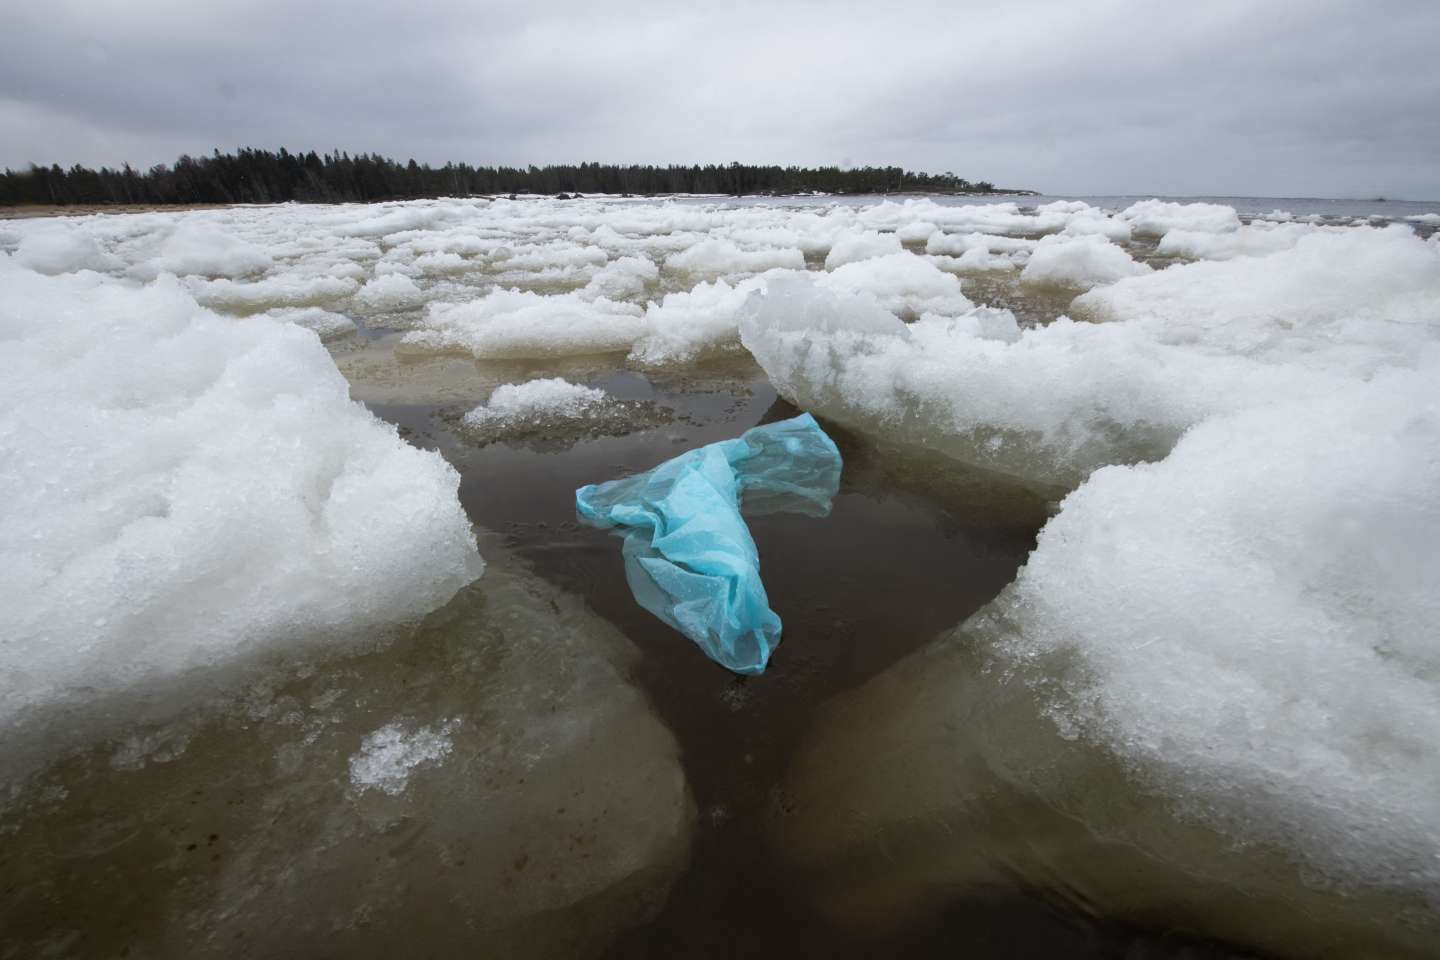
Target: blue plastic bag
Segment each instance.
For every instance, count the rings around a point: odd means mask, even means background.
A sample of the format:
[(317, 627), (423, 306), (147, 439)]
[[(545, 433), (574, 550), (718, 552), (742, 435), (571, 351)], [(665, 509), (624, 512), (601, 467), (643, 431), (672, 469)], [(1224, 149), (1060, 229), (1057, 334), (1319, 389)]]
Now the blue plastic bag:
[(760, 576), (758, 551), (740, 511), (741, 505), (750, 513), (798, 512), (814, 516), (828, 516), (843, 465), (837, 447), (808, 413), (788, 420), (756, 427), (735, 438), (689, 451), (645, 473), (576, 490), (577, 513), (589, 525), (624, 531), (623, 554), (628, 582), (639, 604), (695, 642), (715, 661), (738, 674), (761, 673), (781, 636), (781, 621), (771, 608)]

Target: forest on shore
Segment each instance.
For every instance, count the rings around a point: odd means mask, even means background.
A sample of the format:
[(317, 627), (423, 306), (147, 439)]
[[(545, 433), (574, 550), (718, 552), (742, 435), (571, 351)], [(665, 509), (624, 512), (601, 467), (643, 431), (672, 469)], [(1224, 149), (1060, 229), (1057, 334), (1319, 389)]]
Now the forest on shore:
[(118, 169), (42, 166), (0, 174), (0, 205), (141, 204), (191, 204), (376, 201), (474, 195), (601, 193), (651, 196), (669, 194), (779, 195), (804, 193), (855, 194), (911, 192), (952, 193), (999, 193), (989, 181), (972, 182), (953, 173), (931, 174), (894, 167), (839, 168), (766, 165), (624, 165), (593, 163), (520, 167), (487, 167), (453, 162), (437, 168), (411, 160), (406, 164), (376, 154), (302, 153), (245, 148), (232, 153), (215, 152), (209, 157), (182, 156), (172, 165), (160, 164), (140, 172), (126, 164)]

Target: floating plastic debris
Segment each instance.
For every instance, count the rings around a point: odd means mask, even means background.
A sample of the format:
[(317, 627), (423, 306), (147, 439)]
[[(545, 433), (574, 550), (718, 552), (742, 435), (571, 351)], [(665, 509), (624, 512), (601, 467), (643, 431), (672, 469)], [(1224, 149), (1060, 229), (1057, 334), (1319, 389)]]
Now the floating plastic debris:
[(639, 475), (578, 489), (577, 513), (587, 524), (624, 531), (623, 555), (629, 584), (639, 604), (699, 645), (715, 661), (738, 674), (762, 673), (781, 636), (781, 620), (770, 607), (760, 575), (758, 551), (740, 511), (742, 503), (750, 514), (793, 512), (826, 517), (838, 488), (842, 462), (838, 448), (808, 413), (788, 420), (756, 427), (735, 438), (692, 450)]

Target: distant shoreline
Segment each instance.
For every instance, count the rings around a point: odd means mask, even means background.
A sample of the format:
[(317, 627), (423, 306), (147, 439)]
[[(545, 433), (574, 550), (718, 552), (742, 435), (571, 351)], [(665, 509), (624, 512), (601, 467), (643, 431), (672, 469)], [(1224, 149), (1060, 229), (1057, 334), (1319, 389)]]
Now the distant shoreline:
[[(615, 199), (651, 200), (672, 199), (712, 199), (718, 202), (742, 199), (848, 198), (873, 196), (914, 198), (939, 196), (954, 197), (1034, 197), (1044, 195), (1037, 192), (1024, 190), (964, 191), (934, 191), (919, 190), (882, 193), (759, 193), (738, 195), (681, 193), (639, 194), (566, 193), (560, 194), (479, 194), (453, 197), (411, 198), (402, 197), (361, 201), (287, 201), (307, 204), (340, 203), (357, 203), (374, 204), (446, 199), (480, 199), (489, 200), (510, 199)], [(50, 217), (202, 210), (275, 205), (248, 203), (118, 203), (32, 204), (0, 206), (0, 220), (9, 220)]]

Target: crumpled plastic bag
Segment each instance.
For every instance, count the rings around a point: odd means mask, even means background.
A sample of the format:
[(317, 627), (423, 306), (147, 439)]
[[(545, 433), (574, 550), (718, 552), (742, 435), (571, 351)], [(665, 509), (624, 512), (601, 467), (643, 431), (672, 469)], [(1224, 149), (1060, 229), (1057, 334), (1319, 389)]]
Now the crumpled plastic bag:
[(628, 582), (639, 604), (699, 645), (713, 660), (739, 674), (760, 674), (781, 637), (782, 621), (771, 608), (760, 576), (758, 551), (740, 511), (742, 503), (749, 514), (793, 512), (826, 517), (839, 485), (842, 462), (838, 448), (808, 413), (788, 420), (755, 427), (738, 437), (686, 452), (644, 473), (576, 490), (577, 513), (582, 521), (595, 526), (624, 532), (623, 554)]

